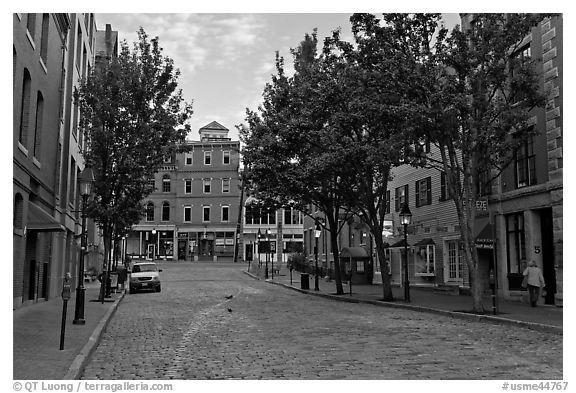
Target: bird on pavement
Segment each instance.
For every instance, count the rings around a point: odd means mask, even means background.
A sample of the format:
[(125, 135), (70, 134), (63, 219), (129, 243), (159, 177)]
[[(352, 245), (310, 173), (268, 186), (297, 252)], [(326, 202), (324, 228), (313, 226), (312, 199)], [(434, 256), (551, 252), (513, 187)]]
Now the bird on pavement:
[(230, 299), (234, 296), (232, 295), (228, 295), (224, 297), (227, 299)]
[(232, 309), (230, 308), (226, 309), (229, 311), (227, 312), (232, 312)]

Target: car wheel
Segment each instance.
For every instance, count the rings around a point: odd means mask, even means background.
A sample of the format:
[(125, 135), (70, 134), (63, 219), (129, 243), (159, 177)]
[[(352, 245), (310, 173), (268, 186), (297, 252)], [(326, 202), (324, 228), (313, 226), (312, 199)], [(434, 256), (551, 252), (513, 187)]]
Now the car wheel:
[(157, 285), (156, 292), (161, 292), (161, 286), (159, 285), (158, 287)]
[(134, 294), (136, 291), (134, 287), (132, 286), (130, 286), (130, 294)]

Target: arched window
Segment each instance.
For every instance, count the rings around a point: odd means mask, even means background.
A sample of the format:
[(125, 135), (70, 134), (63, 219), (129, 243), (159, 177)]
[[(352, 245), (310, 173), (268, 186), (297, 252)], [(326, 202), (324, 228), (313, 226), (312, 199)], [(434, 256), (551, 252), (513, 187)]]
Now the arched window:
[(20, 193), (17, 193), (14, 200), (13, 220), (13, 224), (14, 228), (18, 229), (22, 229), (23, 227), (23, 199)]
[(162, 207), (162, 221), (169, 221), (170, 219), (170, 206), (168, 202), (163, 202)]
[(149, 202), (146, 206), (146, 221), (154, 221), (154, 204), (151, 202)]
[(29, 71), (25, 68), (24, 71), (21, 102), (20, 114), (19, 137), (19, 141), (26, 149), (27, 147), (28, 132), (30, 109), (31, 89), (31, 79)]
[(34, 42), (35, 35), (36, 21), (36, 14), (34, 13), (29, 13), (27, 16), (27, 29)]
[(47, 66), (48, 40), (49, 17), (49, 14), (45, 13), (42, 17), (41, 43), (40, 50), (40, 55), (45, 65)]
[(37, 100), (36, 113), (36, 117), (34, 133), (33, 156), (39, 159), (40, 157), (40, 145), (41, 141), (43, 120), (44, 102), (42, 94), (38, 91)]
[(162, 182), (162, 191), (165, 192), (170, 192), (171, 187), (171, 183), (170, 176), (167, 174), (166, 173), (163, 177)]

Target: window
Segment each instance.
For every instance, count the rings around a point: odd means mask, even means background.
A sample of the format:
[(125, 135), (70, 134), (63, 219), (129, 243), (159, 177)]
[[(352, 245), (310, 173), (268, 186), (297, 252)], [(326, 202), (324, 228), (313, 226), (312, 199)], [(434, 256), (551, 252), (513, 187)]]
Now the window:
[(27, 16), (27, 29), (33, 41), (34, 41), (35, 36), (36, 18), (36, 14), (34, 13), (29, 13)]
[(192, 165), (193, 161), (193, 156), (192, 152), (189, 152), (185, 153), (185, 165), (188, 166)]
[(78, 69), (81, 65), (81, 60), (82, 40), (82, 33), (80, 24), (78, 22), (77, 29), (77, 36), (76, 55), (76, 66)]
[(415, 276), (430, 276), (434, 275), (435, 271), (435, 244), (426, 244), (428, 245), (423, 245), (416, 249), (415, 260)]
[(299, 211), (292, 208), (285, 208), (284, 211), (284, 224), (287, 225), (298, 225), (302, 224), (302, 215)]
[(192, 209), (191, 206), (185, 206), (184, 209), (184, 222), (191, 222), (192, 213)]
[(156, 191), (155, 190), (155, 179), (149, 179), (148, 182), (149, 187), (152, 189), (152, 192)]
[(42, 17), (41, 43), (40, 50), (40, 56), (45, 66), (46, 64), (47, 67), (48, 40), (49, 18), (49, 14), (45, 13), (44, 13)]
[(408, 185), (407, 185), (400, 187), (396, 188), (395, 193), (395, 212), (399, 212), (403, 203), (409, 203), (408, 198)]
[(167, 174), (166, 173), (163, 177), (162, 182), (162, 191), (165, 192), (170, 192), (171, 188), (171, 180), (169, 175)]
[(230, 179), (222, 179), (222, 193), (229, 193), (230, 191)]
[(230, 164), (230, 151), (223, 151), (223, 164), (226, 165)]
[(264, 225), (276, 223), (276, 214), (274, 210), (270, 210), (261, 208), (257, 206), (247, 206), (245, 209), (245, 224), (250, 225), (255, 225), (264, 224)]
[(21, 105), (20, 112), (19, 141), (23, 146), (23, 147), (27, 148), (28, 137), (29, 119), (30, 111), (31, 89), (31, 80), (29, 72), (26, 68), (24, 70)]
[(185, 179), (185, 194), (191, 194), (192, 192), (192, 180), (190, 179)]
[(203, 206), (203, 222), (209, 222), (210, 220), (210, 212), (211, 208), (208, 206)]
[(415, 182), (415, 203), (416, 207), (424, 206), (431, 204), (432, 197), (431, 196), (431, 177), (426, 178)]
[(391, 197), (389, 189), (388, 191), (387, 189), (386, 194), (385, 209), (385, 213), (388, 214), (390, 213), (390, 199)]
[(17, 193), (14, 200), (13, 221), (13, 227), (16, 229), (22, 229), (23, 227), (23, 198), (21, 194)]
[(162, 221), (169, 221), (170, 219), (170, 206), (168, 202), (163, 202), (162, 207)]
[(517, 188), (520, 188), (536, 184), (536, 158), (534, 150), (534, 143), (532, 137), (530, 140), (523, 143), (516, 152), (515, 163), (516, 184)]
[[(79, 106), (77, 100), (74, 100), (73, 105), (73, 126), (72, 131), (74, 138), (77, 138), (78, 125), (79, 119)], [(76, 87), (74, 87), (74, 96), (78, 95), (78, 91)]]
[(76, 166), (75, 159), (71, 158), (70, 166), (69, 170), (68, 199), (69, 204), (73, 205), (74, 204), (75, 194), (75, 184)]
[(83, 47), (83, 51), (82, 66), (82, 74), (81, 72), (82, 78), (84, 78), (86, 77), (87, 65), (87, 59), (88, 59), (86, 47)]
[(222, 206), (222, 212), (221, 221), (224, 222), (228, 222), (229, 220), (229, 206)]
[(163, 156), (163, 163), (166, 164), (170, 164), (172, 162), (172, 158), (170, 154), (168, 154)]
[(154, 221), (154, 204), (151, 202), (149, 202), (146, 206), (146, 211), (145, 209), (146, 217), (146, 221), (150, 222), (153, 221)]
[(522, 212), (506, 216), (506, 231), (507, 235), (506, 240), (508, 272), (511, 273), (523, 273), (523, 263), (526, 259), (526, 246), (524, 224), (524, 217)]
[(210, 194), (211, 192), (211, 179), (204, 179), (203, 182), (203, 192), (206, 194)]
[(491, 195), (491, 174), (489, 169), (484, 169), (486, 170), (479, 170), (478, 179), (477, 183), (478, 196), (484, 196)]
[(460, 250), (460, 243), (458, 240), (456, 240), (447, 242), (448, 248), (448, 281), (460, 281), (463, 276), (463, 250)]
[(33, 156), (39, 159), (40, 152), (40, 148), (42, 132), (43, 115), (44, 107), (44, 102), (42, 94), (39, 91), (37, 97), (36, 113), (36, 117), (34, 133), (33, 150)]
[(443, 201), (447, 200), (447, 196), (446, 179), (446, 173), (442, 171), (440, 174), (440, 197), (439, 201)]
[(211, 165), (212, 152), (210, 151), (205, 151), (204, 154), (204, 164), (207, 165)]
[[(512, 55), (511, 64), (511, 73), (513, 79), (519, 78), (519, 79), (523, 78), (522, 74), (530, 62), (531, 60), (531, 52), (530, 43), (517, 51)], [(521, 101), (525, 99), (525, 91), (521, 88), (515, 88), (512, 92), (512, 103), (516, 103)], [(514, 80), (512, 83), (514, 84)]]

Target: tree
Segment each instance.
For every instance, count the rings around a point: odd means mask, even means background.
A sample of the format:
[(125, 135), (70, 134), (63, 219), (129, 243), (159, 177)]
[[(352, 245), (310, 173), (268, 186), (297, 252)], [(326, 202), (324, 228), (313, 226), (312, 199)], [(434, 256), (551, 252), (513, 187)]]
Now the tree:
[[(418, 93), (413, 101), (414, 141), (425, 139), (436, 144), (440, 153), (440, 157), (429, 155), (420, 157), (426, 164), (445, 172), (448, 193), (455, 203), (470, 279), (474, 312), (483, 312), (482, 297), (483, 291), (474, 236), (475, 207), (482, 188), (499, 175), (510, 162), (517, 148), (535, 133), (529, 122), (531, 110), (544, 104), (544, 97), (539, 90), (538, 79), (533, 60), (518, 55), (524, 38), (543, 16), (532, 14), (476, 14), (473, 26), (463, 32), (456, 28), (448, 35), (446, 29), (441, 29), (434, 47), (412, 48), (411, 52), (414, 58), (414, 90)], [(413, 27), (400, 17), (391, 17), (399, 32)]]
[(95, 174), (94, 197), (87, 209), (87, 214), (97, 222), (103, 233), (105, 250), (104, 267), (108, 265), (109, 251), (115, 234), (139, 221), (143, 213), (142, 199), (154, 190), (149, 182), (162, 163), (164, 157), (180, 149), (190, 128), (185, 122), (192, 113), (191, 104), (184, 102), (181, 90), (177, 90), (177, 82), (180, 72), (174, 68), (173, 60), (163, 56), (157, 37), (150, 40), (141, 27), (132, 51), (124, 40), (118, 57), (96, 64), (88, 78), (82, 82), (76, 98), (80, 106), (81, 116), (80, 126), (86, 138), (86, 149), (82, 152), (87, 165), (91, 166)]
[(312, 215), (307, 206), (313, 205), (325, 215), (327, 222), (321, 224), (330, 232), (332, 252), (334, 256), (336, 290), (338, 294), (344, 294), (338, 255), (338, 241), (339, 221), (344, 202), (342, 197), (344, 189), (349, 186), (345, 181), (351, 177), (351, 168), (344, 165), (347, 155), (341, 144), (336, 143), (337, 135), (329, 123), (330, 111), (328, 96), (334, 83), (322, 69), (322, 65), (317, 56), (317, 39), (315, 31), (311, 36), (307, 34), (297, 49), (292, 51), (294, 58), (295, 76), (288, 78), (284, 71), (284, 60), (277, 55), (276, 62), (277, 73), (267, 85), (263, 94), (264, 102), (258, 113), (247, 110), (247, 127), (239, 127), (244, 147), (242, 151), (245, 165), (244, 180), (252, 195), (262, 201), (275, 201), (280, 207), (296, 203), (302, 212)]

